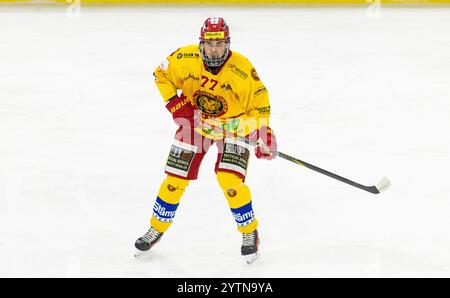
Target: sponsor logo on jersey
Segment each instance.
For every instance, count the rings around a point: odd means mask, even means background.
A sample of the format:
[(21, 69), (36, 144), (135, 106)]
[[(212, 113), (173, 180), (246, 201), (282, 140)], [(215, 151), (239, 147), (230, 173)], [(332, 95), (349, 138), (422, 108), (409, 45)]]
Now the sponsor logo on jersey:
[(201, 126), (201, 128), (204, 134), (208, 135), (215, 138), (223, 138), (224, 136), (224, 131), (231, 133), (236, 133), (241, 132), (238, 129), (241, 122), (242, 121), (238, 118), (233, 118), (230, 122), (224, 123), (220, 125), (219, 125), (217, 131), (214, 127), (206, 126)]
[(220, 86), (221, 89), (228, 90), (232, 91), (232, 89), (231, 85), (227, 84), (224, 84)]
[(260, 79), (255, 69), (256, 68), (252, 68), (251, 70), (251, 74), (252, 78), (256, 81), (260, 81)]
[(205, 32), (204, 35), (204, 39), (224, 39), (225, 33), (224, 31), (219, 31), (217, 32)]
[(259, 87), (254, 93), (255, 98), (257, 96), (258, 96), (263, 93), (267, 92), (267, 89), (263, 86), (261, 87)]
[(237, 67), (236, 65), (232, 64), (228, 64), (228, 66), (231, 70), (234, 73), (245, 79), (248, 77), (248, 74), (242, 70)]
[(260, 113), (258, 114), (270, 114), (271, 110), (270, 106), (265, 106), (267, 107), (259, 107), (255, 109)]
[(194, 101), (199, 110), (202, 112), (202, 117), (207, 118), (219, 117), (225, 114), (228, 110), (228, 105), (226, 101), (223, 97), (209, 93), (204, 91), (199, 90), (194, 93)]
[(198, 58), (201, 56), (197, 53), (180, 53), (177, 55), (177, 59), (186, 58)]
[(190, 79), (197, 81), (201, 80), (200, 79), (200, 78), (195, 76), (191, 73), (189, 73), (189, 75), (181, 79), (184, 82)]

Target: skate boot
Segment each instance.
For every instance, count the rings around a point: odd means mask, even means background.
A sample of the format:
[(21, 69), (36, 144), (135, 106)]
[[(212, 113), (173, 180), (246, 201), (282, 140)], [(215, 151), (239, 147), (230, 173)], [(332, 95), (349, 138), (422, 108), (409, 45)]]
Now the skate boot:
[(163, 234), (164, 233), (160, 233), (157, 231), (152, 227), (151, 227), (146, 234), (136, 240), (135, 245), (135, 246), (138, 250), (134, 257), (136, 257), (149, 250), (160, 240)]
[(259, 244), (259, 238), (257, 230), (256, 230), (251, 233), (243, 233), (243, 243), (241, 247), (241, 254), (244, 258), (247, 264), (251, 264), (258, 258), (259, 254), (258, 250)]

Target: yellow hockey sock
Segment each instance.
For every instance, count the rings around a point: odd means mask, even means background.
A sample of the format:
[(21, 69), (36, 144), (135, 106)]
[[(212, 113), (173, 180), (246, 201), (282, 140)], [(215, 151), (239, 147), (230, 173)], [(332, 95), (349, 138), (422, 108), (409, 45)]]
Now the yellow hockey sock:
[(240, 177), (232, 173), (217, 171), (217, 179), (221, 188), (222, 188), (238, 227), (238, 230), (242, 233), (250, 233), (257, 229), (258, 222), (254, 215), (254, 212), (252, 206), (251, 194), (248, 186), (244, 183)]
[(158, 193), (158, 196), (154, 205), (153, 210), (153, 214), (150, 221), (151, 226), (160, 233), (164, 233), (171, 225), (180, 201), (185, 189), (189, 185), (189, 180), (179, 178), (171, 175), (167, 175), (166, 179), (162, 183)]

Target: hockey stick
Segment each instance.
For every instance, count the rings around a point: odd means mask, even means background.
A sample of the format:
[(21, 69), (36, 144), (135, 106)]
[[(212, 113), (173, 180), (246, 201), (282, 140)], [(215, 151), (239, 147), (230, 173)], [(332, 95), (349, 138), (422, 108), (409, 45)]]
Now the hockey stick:
[(355, 187), (369, 192), (375, 194), (377, 194), (386, 190), (390, 187), (390, 181), (387, 177), (383, 177), (380, 182), (375, 185), (371, 186), (366, 186), (353, 181), (333, 173), (325, 170), (313, 165), (295, 158), (279, 151), (275, 153), (280, 157), (295, 163), (303, 166), (337, 180), (345, 183)]
[[(374, 194), (378, 194), (386, 190), (390, 187), (391, 183), (387, 177), (383, 177), (380, 182), (375, 185), (371, 186), (366, 186), (353, 181), (328, 171), (313, 165), (301, 160), (288, 155), (279, 151), (273, 152), (273, 153), (282, 158), (290, 161), (322, 174), (352, 186), (366, 191)], [(257, 142), (250, 141), (246, 138), (232, 133), (222, 128), (211, 125), (196, 117), (194, 118), (203, 124), (207, 124), (211, 129), (216, 130), (216, 129), (221, 133), (231, 138), (235, 138), (244, 142), (252, 146), (256, 146), (261, 145)]]

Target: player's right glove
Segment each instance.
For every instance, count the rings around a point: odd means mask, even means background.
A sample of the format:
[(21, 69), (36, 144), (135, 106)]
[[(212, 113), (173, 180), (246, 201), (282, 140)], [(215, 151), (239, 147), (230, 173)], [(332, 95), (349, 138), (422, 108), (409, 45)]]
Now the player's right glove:
[(187, 128), (185, 126), (189, 124), (192, 129), (196, 128), (198, 125), (197, 121), (194, 118), (195, 109), (188, 98), (182, 94), (179, 96), (175, 96), (166, 104), (166, 108), (171, 112), (175, 123), (180, 126), (183, 126), (183, 128)]

